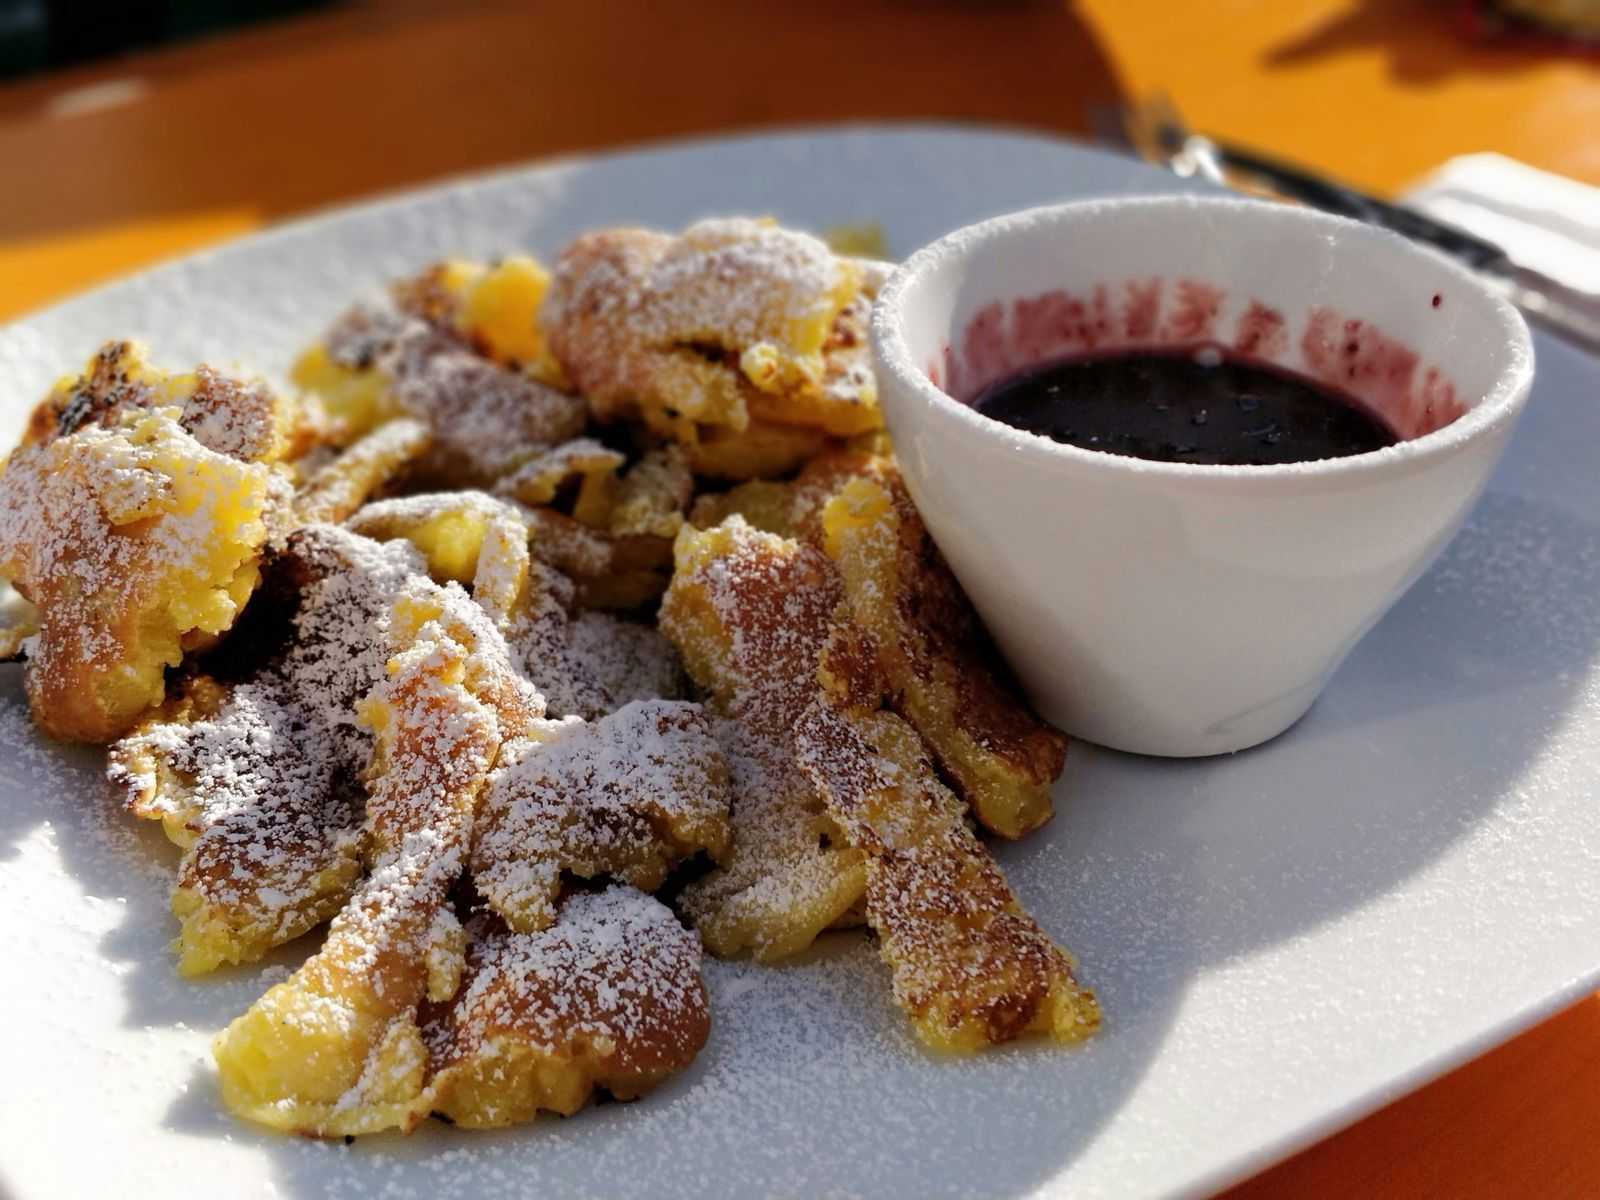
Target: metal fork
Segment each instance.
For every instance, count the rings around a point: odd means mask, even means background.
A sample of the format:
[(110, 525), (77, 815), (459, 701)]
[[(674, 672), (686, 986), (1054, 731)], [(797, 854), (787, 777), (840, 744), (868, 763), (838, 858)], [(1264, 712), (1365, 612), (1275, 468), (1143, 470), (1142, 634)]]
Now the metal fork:
[(1499, 246), (1411, 208), (1381, 200), (1307, 169), (1220, 139), (1203, 136), (1189, 129), (1168, 97), (1158, 93), (1128, 106), (1092, 106), (1088, 114), (1092, 131), (1101, 143), (1167, 167), (1180, 176), (1201, 178), (1220, 186), (1287, 199), (1388, 229), (1429, 246), (1469, 266), (1540, 325), (1590, 351), (1600, 353), (1600, 299), (1573, 290), (1538, 272), (1518, 265)]

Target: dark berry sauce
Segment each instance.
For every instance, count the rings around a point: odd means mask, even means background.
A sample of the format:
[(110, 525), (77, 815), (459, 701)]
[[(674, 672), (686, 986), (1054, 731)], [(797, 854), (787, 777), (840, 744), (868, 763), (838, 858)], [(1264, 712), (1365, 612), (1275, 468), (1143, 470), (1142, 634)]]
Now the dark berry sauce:
[(1393, 431), (1352, 397), (1285, 370), (1226, 356), (1219, 348), (1161, 350), (1078, 357), (1034, 368), (986, 387), (972, 402), (976, 411), (1008, 425), (1087, 449), (1153, 460), (1218, 465), (1271, 465), (1347, 456), (1377, 450), (1399, 440)]

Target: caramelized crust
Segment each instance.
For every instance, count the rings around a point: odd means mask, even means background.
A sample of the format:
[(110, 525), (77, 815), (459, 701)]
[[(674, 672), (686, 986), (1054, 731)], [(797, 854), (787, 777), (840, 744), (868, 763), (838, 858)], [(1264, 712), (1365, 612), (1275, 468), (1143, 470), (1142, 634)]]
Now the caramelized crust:
[(802, 716), (797, 729), (800, 762), (826, 796), (829, 810), (851, 843), (867, 853), (866, 917), (881, 939), (881, 954), (892, 969), (895, 1000), (908, 1013), (921, 1040), (938, 1050), (969, 1051), (1039, 1031), (1064, 1042), (1081, 1039), (1096, 1030), (1101, 1016), (1093, 994), (1076, 983), (1070, 960), (1021, 909), (992, 859), (965, 825), (963, 803), (939, 782), (915, 729), (891, 713), (837, 708), (821, 699)]
[(178, 409), (129, 406), (110, 419), (111, 427), (83, 422), (70, 433), (16, 449), (0, 474), (0, 573), (38, 610), (41, 630), (31, 644), (25, 681), (35, 723), (53, 736), (89, 742), (109, 742), (165, 696), (165, 668), (178, 665), (187, 646), (228, 629), (253, 588), (274, 492), (271, 471), (206, 449), (180, 426)]
[(514, 930), (533, 932), (553, 922), (564, 872), (588, 880), (605, 874), (651, 893), (662, 885), (671, 867), (702, 850), (713, 859), (725, 858), (730, 847), (728, 769), (700, 705), (660, 700), (635, 702), (592, 723), (577, 718), (539, 723), (529, 738), (506, 746), (490, 784), (476, 831), (470, 865), (477, 890)]
[(37, 446), (70, 435), (91, 424), (106, 428), (119, 424), (124, 412), (156, 407), (166, 401), (166, 377), (146, 364), (142, 346), (132, 341), (106, 342), (90, 360), (80, 376), (62, 378), (32, 412), (20, 445)]
[(450, 946), (460, 942), (443, 906), (464, 862), (473, 814), (502, 740), (523, 734), (542, 711), (536, 696), (515, 676), (502, 641), (487, 617), (459, 588), (413, 579), (397, 595), (390, 617), (387, 677), (361, 705), (361, 717), (376, 733), (376, 748), (368, 771), (367, 840), (369, 875), (333, 923), (322, 949), (227, 1028), (214, 1045), (224, 1101), (236, 1114), (271, 1127), (322, 1136), (355, 1134), (411, 1125), (426, 1114), (426, 1055), (416, 1010), (430, 992), (439, 996), (452, 975)]
[(621, 1100), (634, 1099), (692, 1061), (709, 1036), (710, 1021), (698, 942), (659, 901), (618, 884), (597, 893), (577, 893), (565, 901), (554, 925), (540, 933), (514, 934), (490, 919), (474, 921), (467, 957), (467, 978), (457, 1002), (431, 1014), (423, 1028), (434, 1076), (428, 1097), (431, 1107), (460, 1125), (476, 1128), (502, 1126), (529, 1120), (541, 1109), (571, 1116), (598, 1086)]
[(856, 903), (864, 886), (863, 855), (841, 842), (814, 786), (796, 766), (792, 727), (816, 693), (815, 667), (840, 595), (836, 575), (823, 556), (809, 547), (759, 532), (737, 518), (703, 533), (687, 527), (678, 537), (674, 579), (663, 601), (659, 626), (678, 648), (692, 680), (706, 692), (733, 781), (733, 849), (726, 862), (687, 888), (680, 901), (712, 952), (726, 957), (749, 949), (761, 961), (781, 958), (801, 951)]
[(864, 473), (847, 480), (820, 513), (820, 544), (840, 571), (850, 618), (870, 639), (891, 705), (917, 728), (982, 825), (1003, 836), (1017, 838), (1044, 823), (1053, 814), (1049, 789), (1063, 767), (1066, 738), (1034, 717), (1008, 680), (973, 609), (928, 534), (894, 466), (886, 460), (875, 460)]
[(354, 704), (382, 679), (388, 611), (402, 585), (418, 577), (422, 561), (404, 544), (385, 547), (331, 526), (313, 525), (296, 531), (267, 567), (259, 611), (270, 624), (277, 613), (292, 614), (284, 629), (249, 629), (236, 636), (265, 639), (260, 666), (232, 663), (233, 684), (200, 675), (109, 751), (108, 774), (136, 816), (161, 821), (169, 837), (184, 850), (171, 905), (182, 923), (177, 945), (180, 973), (197, 975), (223, 964), (249, 962), (331, 918), (348, 899), (361, 873), (363, 794), (359, 778), (371, 754), (372, 739), (356, 722)]
[(92, 425), (112, 429), (129, 412), (167, 406), (179, 409), (179, 425), (205, 448), (242, 462), (273, 463), (295, 459), (325, 440), (329, 431), (320, 409), (280, 395), (259, 380), (242, 381), (202, 365), (189, 375), (173, 376), (147, 364), (144, 347), (133, 341), (113, 341), (103, 346), (89, 361), (81, 376), (62, 379), (32, 413), (21, 444), (40, 445)]

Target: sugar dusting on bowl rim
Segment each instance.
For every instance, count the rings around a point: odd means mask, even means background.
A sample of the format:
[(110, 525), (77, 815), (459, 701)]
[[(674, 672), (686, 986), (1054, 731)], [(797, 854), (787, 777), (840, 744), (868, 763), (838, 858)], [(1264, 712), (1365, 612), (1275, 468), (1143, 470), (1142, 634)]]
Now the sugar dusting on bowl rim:
[[(1343, 478), (1402, 466), (1424, 466), (1515, 420), (1530, 393), (1535, 366), (1531, 333), (1521, 313), (1505, 299), (1491, 292), (1474, 272), (1393, 232), (1342, 217), (1275, 202), (1233, 197), (1169, 195), (1091, 199), (1024, 209), (956, 229), (915, 252), (894, 271), (879, 293), (869, 324), (876, 368), (907, 385), (928, 409), (965, 427), (973, 436), (987, 438), (1042, 463), (1051, 462), (1115, 474), (1235, 486), (1272, 481)], [(1080, 217), (1087, 219), (1131, 209), (1171, 210), (1178, 219), (1192, 219), (1205, 211), (1255, 216), (1282, 223), (1302, 223), (1312, 236), (1368, 238), (1395, 253), (1416, 258), (1452, 277), (1474, 299), (1487, 305), (1492, 318), (1501, 328), (1510, 353), (1492, 388), (1457, 419), (1432, 432), (1373, 451), (1342, 457), (1272, 465), (1199, 464), (1151, 460), (1085, 449), (1016, 428), (985, 416), (938, 387), (913, 361), (904, 334), (904, 298), (933, 271), (983, 252), (986, 246), (1048, 222)]]

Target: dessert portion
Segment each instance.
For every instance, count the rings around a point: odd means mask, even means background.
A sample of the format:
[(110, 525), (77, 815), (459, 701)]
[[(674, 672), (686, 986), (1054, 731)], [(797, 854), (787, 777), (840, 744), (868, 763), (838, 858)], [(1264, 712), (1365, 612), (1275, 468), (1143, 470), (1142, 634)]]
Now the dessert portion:
[(617, 879), (647, 893), (660, 889), (674, 866), (701, 852), (716, 860), (727, 857), (731, 844), (728, 767), (703, 709), (697, 703), (639, 699), (592, 723), (577, 717), (537, 723), (521, 741), (505, 746), (479, 814), (470, 859), (474, 883), (486, 902), (514, 930), (533, 933), (552, 924), (565, 880)]
[(261, 552), (290, 484), (275, 462), (285, 449), (287, 416), (262, 386), (227, 381), (204, 369), (185, 379), (173, 379), (147, 367), (131, 343), (112, 343), (93, 358), (80, 378), (64, 381), (33, 411), (23, 443), (10, 455), (0, 476), (0, 573), (33, 607), (39, 630), (18, 647), (27, 653), (26, 682), (33, 719), (52, 736), (87, 742), (109, 742), (165, 696), (165, 671), (180, 664), (186, 652), (227, 631), (256, 585)]
[(824, 931), (868, 925), (881, 946), (892, 994), (926, 1045), (964, 1052), (1031, 1033), (1071, 1041), (1094, 1030), (1099, 1012), (1065, 954), (1018, 905), (978, 832), (1021, 838), (1047, 820), (1066, 742), (1027, 709), (916, 512), (882, 432), (864, 334), (879, 271), (768, 221), (720, 218), (679, 234), (609, 229), (577, 239), (549, 272), (530, 258), (436, 264), (344, 315), (293, 367), (298, 396), (203, 367), (179, 377), (153, 369), (131, 343), (113, 343), (45, 398), (0, 476), (0, 657), (22, 657), (33, 718), (47, 734), (109, 743), (108, 775), (133, 815), (158, 821), (181, 851), (172, 895), (179, 972), (189, 976), (259, 959), (273, 948), (322, 930), (316, 949), (215, 1040), (223, 1101), (239, 1116), (275, 1129), (325, 1137), (411, 1129), (432, 1113), (476, 1128), (577, 1111), (597, 1091), (632, 1099), (690, 1063), (709, 1037), (701, 951), (773, 962), (806, 950)]
[[(551, 447), (580, 433), (588, 419), (583, 399), (473, 349), (471, 332), (417, 300), (418, 281), (406, 281), (393, 289), (399, 307), (357, 306), (333, 325), (322, 342), (305, 353), (293, 368), (294, 381), (320, 399), (342, 440), (360, 437), (387, 421), (406, 416), (424, 424), (432, 436), (427, 450), (408, 467), (408, 479), (417, 486), (474, 487), (491, 484)], [(501, 303), (515, 303), (515, 297), (504, 295)]]
[(175, 689), (175, 694), (110, 749), (108, 772), (135, 816), (161, 821), (169, 838), (184, 850), (171, 904), (182, 925), (177, 943), (180, 972), (198, 975), (224, 964), (248, 962), (322, 924), (343, 908), (362, 873), (366, 795), (360, 780), (372, 753), (372, 736), (357, 720), (356, 706), (383, 678), (390, 610), (401, 589), (422, 577), (423, 559), (407, 544), (382, 545), (332, 525), (315, 524), (298, 529), (269, 563), (251, 624), (204, 664)]
[(965, 805), (939, 780), (925, 745), (915, 729), (897, 715), (860, 702), (883, 691), (875, 657), (857, 629), (841, 626), (823, 656), (832, 687), (809, 707), (795, 729), (799, 763), (826, 798), (828, 812), (850, 843), (866, 853), (866, 922), (879, 934), (882, 956), (892, 969), (894, 997), (924, 1042), (937, 1049), (968, 1051), (1036, 1032), (1073, 1042), (1095, 1031), (1101, 1019), (1097, 1001), (1074, 977), (1071, 961), (1022, 909), (987, 851), (967, 826)]
[(411, 418), (396, 418), (382, 423), (336, 453), (317, 455), (306, 465), (292, 504), (296, 521), (338, 523), (351, 515), (371, 496), (383, 490), (391, 480), (400, 475), (432, 445), (432, 436), (426, 424)]
[[(679, 647), (687, 669), (722, 721), (719, 732), (734, 768), (733, 849), (727, 861), (684, 890), (682, 906), (714, 954), (750, 950), (758, 960), (776, 959), (800, 951), (865, 897), (865, 916), (894, 972), (893, 993), (926, 1043), (944, 1050), (969, 1050), (1036, 1031), (1075, 1041), (1099, 1025), (1097, 1002), (1075, 982), (1068, 959), (1020, 908), (988, 852), (967, 827), (968, 805), (940, 782), (919, 729), (879, 705), (893, 692), (882, 665), (900, 666), (899, 650), (884, 655), (883, 637), (904, 638), (904, 629), (865, 619), (829, 558), (803, 542), (756, 530), (735, 513), (713, 530), (680, 534), (678, 570), (662, 607), (662, 627)], [(938, 731), (946, 710), (926, 704), (907, 710)], [(824, 508), (823, 522), (855, 485), (874, 486), (862, 475)], [(888, 523), (876, 534), (893, 546), (899, 531)], [(1037, 735), (1058, 751), (1062, 740), (1041, 728)], [(999, 711), (998, 689), (988, 701)]]
[(218, 1037), (215, 1047), (224, 1099), (233, 1111), (275, 1128), (319, 1135), (350, 1135), (412, 1125), (426, 1114), (427, 1051), (417, 1019), (423, 998), (445, 1002), (459, 991), (466, 941), (449, 899), (465, 864), (475, 808), (504, 741), (524, 733), (544, 709), (538, 695), (512, 669), (508, 650), (486, 614), (458, 587), (416, 578), (402, 586), (389, 608), (385, 676), (358, 706), (359, 719), (376, 739), (366, 774), (365, 856), (368, 873), (333, 922), (321, 949), (287, 980), (275, 986)]
[(921, 521), (892, 457), (843, 451), (814, 458), (791, 482), (757, 481), (697, 499), (690, 520), (708, 528), (737, 515), (755, 527), (818, 548), (835, 567), (850, 620), (867, 635), (864, 645), (876, 661), (885, 703), (917, 727), (941, 767), (984, 828), (1007, 838), (1018, 838), (1043, 824), (1053, 814), (1049, 789), (1063, 768), (1067, 740), (1028, 710), (971, 605)]
[(498, 926), (492, 917), (478, 917), (469, 925), (465, 975), (459, 999), (444, 1009), (425, 1007), (424, 1039), (429, 1052), (429, 1107), (459, 1125), (478, 1129), (532, 1120), (541, 1110), (571, 1116), (600, 1088), (619, 1100), (633, 1100), (691, 1063), (705, 1044), (711, 1027), (708, 1000), (700, 972), (701, 944), (660, 901), (625, 885), (614, 884), (598, 892), (576, 892), (564, 901), (553, 925), (535, 934), (518, 934)]
[(882, 426), (866, 349), (865, 320), (879, 279), (868, 265), (834, 255), (821, 240), (762, 221), (717, 219), (700, 222), (676, 237), (640, 229), (610, 229), (581, 237), (561, 255), (542, 314), (551, 350), (602, 423), (631, 418), (683, 448), (695, 473), (709, 478), (742, 479), (788, 473), (838, 438), (870, 432)]
[(660, 628), (677, 646), (687, 671), (717, 718), (716, 731), (729, 763), (733, 789), (731, 817), (734, 844), (726, 862), (684, 889), (681, 906), (713, 954), (728, 956), (748, 951), (760, 962), (784, 958), (808, 947), (820, 932), (849, 913), (864, 893), (865, 875), (863, 853), (847, 842), (825, 809), (822, 796), (798, 766), (793, 730), (817, 691), (817, 663), (843, 590), (827, 558), (811, 547), (754, 529), (736, 515), (713, 529), (680, 533), (674, 578), (661, 607)]
[(821, 506), (819, 544), (841, 574), (851, 622), (862, 631), (878, 672), (873, 677), (890, 706), (917, 727), (937, 762), (985, 828), (1007, 838), (1018, 838), (1043, 824), (1053, 814), (1049, 788), (1064, 767), (1065, 737), (1038, 720), (1021, 703), (973, 608), (935, 546), (891, 460), (873, 459)]

